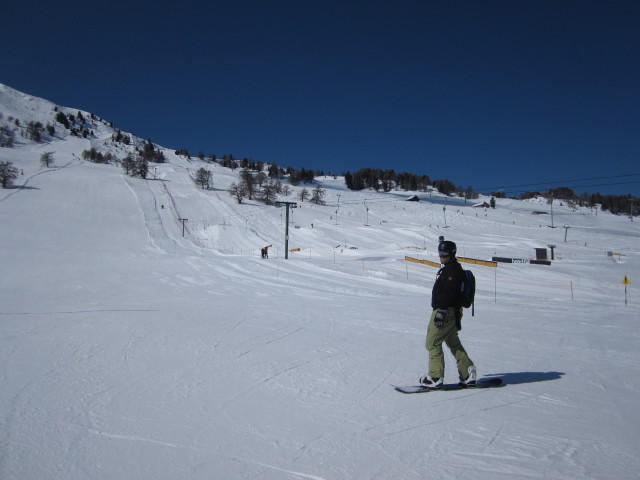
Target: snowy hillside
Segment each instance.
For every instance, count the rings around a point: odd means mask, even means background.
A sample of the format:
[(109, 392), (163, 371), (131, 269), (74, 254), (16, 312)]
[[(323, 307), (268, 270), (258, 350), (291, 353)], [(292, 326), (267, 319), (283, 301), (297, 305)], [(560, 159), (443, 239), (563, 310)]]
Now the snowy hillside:
[[(299, 202), (298, 191), (317, 185), (292, 186), (292, 194), (279, 200), (299, 203), (290, 218), (289, 260), (284, 258), (285, 209), (249, 201), (239, 204), (226, 192), (240, 172), (163, 150), (167, 163), (151, 165), (149, 180), (129, 177), (115, 163), (95, 164), (82, 159), (82, 151), (92, 148), (121, 158), (143, 143), (131, 135), (131, 145), (111, 141), (116, 130), (106, 121), (82, 111), (88, 136), (73, 136), (54, 122), (56, 114), (79, 112), (0, 86), (0, 125), (15, 130), (13, 148), (0, 147), (0, 162), (10, 162), (21, 171), (12, 188), (0, 190), (0, 478), (9, 480), (50, 479), (396, 479), (637, 479), (640, 423), (637, 413), (640, 367), (640, 221), (556, 203), (552, 209), (543, 201), (498, 200), (497, 209), (475, 208), (461, 200), (415, 192), (346, 191), (343, 178), (319, 178), (316, 183), (326, 190), (325, 206)], [(460, 256), (484, 260), (494, 257), (535, 259), (536, 249), (556, 245), (551, 265), (498, 263), (497, 268), (469, 264), (479, 281), (474, 317), (466, 310), (461, 337), (481, 376), (503, 377), (505, 388), (401, 395), (389, 385), (414, 384), (428, 367), (424, 339), (435, 268), (405, 261), (405, 256), (434, 261), (440, 235), (457, 242)], [(27, 122), (56, 125), (38, 144), (22, 135)], [(202, 191), (192, 180), (202, 166), (213, 173), (213, 188)], [(454, 359), (447, 353), (446, 382), (457, 382)], [(54, 151), (54, 166), (42, 169), (39, 156)], [(260, 247), (270, 244), (269, 259), (260, 259)], [(405, 201), (415, 193), (421, 202)]]

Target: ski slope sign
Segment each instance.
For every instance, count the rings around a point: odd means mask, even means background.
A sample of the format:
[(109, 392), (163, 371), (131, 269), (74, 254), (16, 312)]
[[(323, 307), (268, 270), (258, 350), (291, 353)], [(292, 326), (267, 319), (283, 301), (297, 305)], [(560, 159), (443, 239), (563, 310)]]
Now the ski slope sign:
[(621, 283), (624, 284), (625, 288), (625, 305), (626, 307), (628, 303), (627, 298), (627, 285), (630, 285), (631, 283), (628, 279), (626, 275), (625, 276)]

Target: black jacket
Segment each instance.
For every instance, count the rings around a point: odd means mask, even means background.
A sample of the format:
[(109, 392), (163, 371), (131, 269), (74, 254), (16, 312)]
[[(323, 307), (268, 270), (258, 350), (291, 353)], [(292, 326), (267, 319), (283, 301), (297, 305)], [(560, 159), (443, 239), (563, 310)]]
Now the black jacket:
[(431, 305), (433, 309), (445, 309), (451, 307), (461, 306), (461, 288), (465, 278), (464, 270), (457, 260), (453, 258), (438, 272), (438, 276), (432, 290), (432, 294)]

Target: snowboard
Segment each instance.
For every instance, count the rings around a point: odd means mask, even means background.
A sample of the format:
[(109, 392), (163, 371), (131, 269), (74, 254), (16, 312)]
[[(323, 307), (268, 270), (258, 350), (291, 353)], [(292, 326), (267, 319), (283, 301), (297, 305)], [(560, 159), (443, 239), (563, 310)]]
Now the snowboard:
[(475, 386), (466, 386), (458, 384), (445, 384), (444, 388), (438, 389), (430, 388), (422, 385), (400, 386), (392, 385), (396, 391), (406, 394), (423, 393), (437, 391), (450, 391), (457, 390), (491, 388), (503, 386), (503, 382), (502, 378), (489, 378), (487, 379), (479, 379)]

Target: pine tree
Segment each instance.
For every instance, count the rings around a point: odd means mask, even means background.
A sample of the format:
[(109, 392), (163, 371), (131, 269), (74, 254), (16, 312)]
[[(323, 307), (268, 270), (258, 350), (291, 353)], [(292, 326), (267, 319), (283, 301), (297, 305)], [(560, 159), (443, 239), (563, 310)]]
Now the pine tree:
[(0, 183), (2, 188), (6, 188), (11, 185), (18, 175), (18, 169), (13, 166), (12, 162), (4, 161), (0, 163)]
[(313, 191), (311, 202), (315, 203), (316, 204), (324, 204), (324, 198), (326, 194), (325, 190), (321, 189), (321, 188), (319, 184)]
[(54, 161), (53, 156), (54, 152), (43, 152), (40, 157), (40, 161), (41, 167), (46, 168), (50, 168), (53, 164)]
[(61, 123), (67, 129), (69, 129), (70, 125), (69, 121), (66, 115), (62, 112), (58, 112), (55, 118), (57, 122)]
[(33, 141), (38, 143), (42, 141), (41, 135), (44, 128), (41, 122), (28, 122), (27, 127), (27, 138)]
[(135, 162), (135, 169), (134, 174), (139, 176), (143, 179), (146, 179), (149, 171), (149, 167), (147, 159), (143, 156), (139, 156)]
[(12, 148), (14, 141), (14, 132), (7, 127), (4, 126), (0, 126), (0, 147)]
[(123, 158), (121, 164), (123, 169), (127, 175), (129, 175), (133, 173), (135, 169), (135, 161), (133, 158), (132, 154), (128, 153), (127, 156)]

